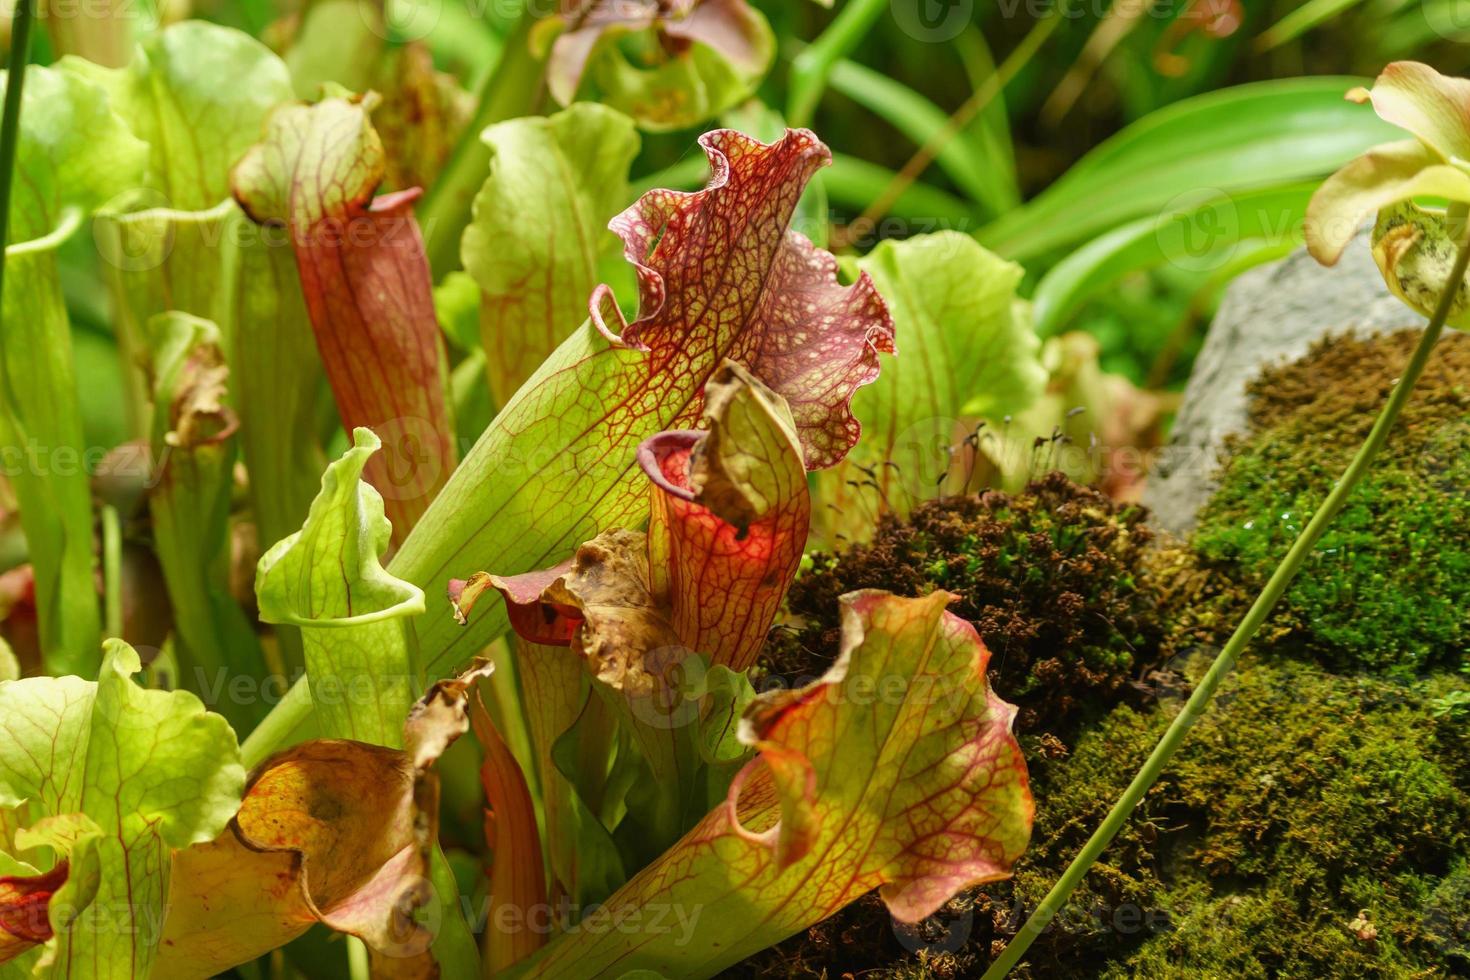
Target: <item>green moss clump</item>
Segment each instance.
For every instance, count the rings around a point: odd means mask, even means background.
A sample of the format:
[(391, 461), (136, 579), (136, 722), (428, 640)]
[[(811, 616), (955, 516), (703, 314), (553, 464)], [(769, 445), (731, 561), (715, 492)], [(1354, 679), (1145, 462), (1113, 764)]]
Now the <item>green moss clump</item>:
[(765, 668), (790, 677), (819, 676), (836, 656), (840, 631), (838, 596), (858, 588), (881, 588), (903, 595), (925, 595), (942, 588), (958, 594), (950, 610), (973, 623), (991, 651), (991, 679), (998, 693), (1022, 708), (1016, 727), (1023, 732), (1058, 731), (1074, 719), (1084, 704), (1112, 704), (1123, 686), (1156, 652), (1160, 630), (1145, 558), (1151, 537), (1142, 508), (1117, 505), (1104, 495), (1053, 472), (1014, 496), (996, 491), (947, 498), (922, 505), (907, 519), (884, 518), (872, 541), (837, 556), (819, 555), (791, 589), (787, 604), (806, 624), (798, 635), (778, 636), (766, 653)]
[[(1198, 831), (1168, 839), (1157, 856), (1166, 872), (1157, 899), (1173, 926), (1152, 936), (1107, 972), (1108, 976), (1355, 977), (1443, 976), (1470, 971), (1470, 961), (1443, 940), (1432, 897), (1461, 878), (1470, 855), (1470, 789), (1465, 774), (1466, 731), (1432, 717), (1431, 700), (1470, 685), (1449, 675), (1410, 683), (1375, 682), (1322, 673), (1307, 664), (1249, 665), (1192, 733), (1177, 763), (1150, 795), (1146, 815), (1157, 821), (1187, 822)], [(1088, 750), (1111, 751), (1112, 721), (1099, 730)]]
[[(1470, 808), (1470, 736), (1465, 726), (1432, 716), (1428, 704), (1454, 690), (1470, 690), (1470, 679), (1447, 674), (1407, 683), (1344, 677), (1289, 659), (1278, 663), (1246, 662), (1227, 683), (1172, 763), (1049, 931), (1034, 944), (1018, 977), (1295, 977), (1390, 978), (1470, 976)], [(976, 976), (1050, 887), (1136, 771), (1182, 701), (1142, 711), (1122, 705), (1080, 737), (1066, 758), (1029, 757), (1038, 808), (1034, 837), (1012, 880), (965, 893), (943, 910), (940, 923), (963, 924), (965, 943), (946, 943), (942, 924), (932, 927), (926, 952), (900, 940), (874, 897), (749, 964), (752, 976), (841, 975), (948, 978)]]
[[(1431, 668), (1470, 665), (1470, 604), (1463, 600), (1470, 566), (1470, 337), (1456, 333), (1443, 339), (1388, 444), (1288, 592), (1270, 624), (1279, 648), (1285, 642), (1337, 669), (1414, 673)], [(1203, 565), (1233, 577), (1244, 593), (1255, 594), (1361, 444), (1420, 333), (1410, 331), (1364, 340), (1337, 338), (1319, 344), (1302, 360), (1266, 371), (1253, 385), (1249, 436), (1237, 442), (1217, 493), (1202, 510), (1193, 545)], [(1219, 619), (1226, 625), (1238, 619), (1244, 605)]]

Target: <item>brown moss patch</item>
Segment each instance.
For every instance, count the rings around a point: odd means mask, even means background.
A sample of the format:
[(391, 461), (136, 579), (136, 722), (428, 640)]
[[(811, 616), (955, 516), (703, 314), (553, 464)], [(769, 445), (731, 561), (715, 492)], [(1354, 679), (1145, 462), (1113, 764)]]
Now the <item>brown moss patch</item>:
[(1085, 705), (1116, 702), (1126, 684), (1156, 659), (1162, 633), (1146, 558), (1152, 538), (1142, 507), (1116, 504), (1103, 494), (1053, 472), (1016, 495), (994, 491), (942, 499), (922, 505), (908, 519), (883, 518), (872, 542), (838, 555), (817, 555), (789, 592), (788, 606), (804, 625), (793, 632), (775, 633), (766, 651), (762, 668), (791, 679), (820, 676), (836, 656), (840, 634), (838, 597), (857, 588), (881, 588), (903, 595), (924, 595), (941, 588), (958, 595), (950, 610), (973, 623), (991, 652), (991, 678), (997, 693), (1020, 706), (1017, 730), (1034, 733), (1066, 731)]

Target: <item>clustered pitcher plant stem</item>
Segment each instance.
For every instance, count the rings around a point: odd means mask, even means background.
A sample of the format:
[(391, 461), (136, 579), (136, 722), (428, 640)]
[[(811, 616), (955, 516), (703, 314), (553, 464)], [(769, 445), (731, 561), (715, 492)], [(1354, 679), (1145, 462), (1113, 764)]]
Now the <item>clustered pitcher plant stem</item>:
[[(1175, 651), (1172, 621), (1111, 610), (1115, 593), (1162, 612), (1142, 509), (1119, 502), (1133, 481), (1102, 455), (1143, 441), (1164, 410), (1101, 364), (1100, 336), (1050, 336), (1127, 272), (1170, 261), (1157, 216), (1194, 218), (1165, 204), (1200, 181), (1237, 210), (1305, 218), (1307, 250), (1330, 266), (1377, 212), (1371, 251), (1391, 291), (1430, 323), (1404, 371), (1330, 445), (1353, 461), (1335, 485), (1311, 491), (1307, 528), (1241, 570), (1261, 596), (1208, 625), (1243, 619), (1176, 718), (1152, 705), (1125, 758), (1142, 769), (1007, 948), (966, 938), (953, 970), (1000, 978), (1019, 962), (1144, 801), (1278, 602), (1296, 604), (1296, 577), (1351, 521), (1410, 443), (1452, 344), (1426, 369), (1444, 328), (1470, 329), (1470, 82), (1399, 61), (1344, 107), (1337, 79), (1284, 79), (1180, 102), (1127, 127), (1024, 205), (1010, 109), (1027, 103), (1037, 52), (1069, 45), (1075, 2), (1038, 14), (998, 68), (980, 24), (946, 16), (971, 93), (954, 112), (856, 58), (893, 41), (892, 67), (929, 61), (944, 41), (904, 3), (758, 0), (513, 0), (496, 11), (435, 9), (423, 35), (377, 6), (263, 4), (282, 16), (261, 36), (208, 20), (58, 26), (36, 0), (15, 0), (0, 123), (0, 971), (0, 980), (239, 976), (701, 978), (769, 970), (750, 959), (787, 942), (844, 947), (821, 973), (907, 972), (881, 960), (962, 895), (1012, 876), (1038, 827), (1077, 826), (1045, 778), (1034, 794), (1024, 744), (1045, 706), (1114, 709), (1129, 676)], [(831, 89), (887, 122), (919, 151), (901, 171), (833, 150), (808, 124), (824, 116)], [(1470, 806), (1453, 777), (1414, 793), (1372, 790), (1345, 764), (1353, 808), (1419, 828), (1379, 798), (1411, 795), (1451, 821)], [(894, 934), (822, 944), (816, 927), (859, 902), (891, 920)], [(890, 545), (895, 528), (943, 543), (853, 582), (841, 565)], [(1039, 450), (1088, 435), (1066, 421), (1086, 412), (1098, 454), (1035, 480)], [(1039, 577), (1090, 582), (1035, 597), (1016, 585)], [(1261, 216), (1222, 243), (1280, 237)], [(835, 214), (857, 214), (836, 253), (826, 248)], [(1438, 539), (1395, 521), (1391, 546)], [(1098, 810), (1117, 794), (1109, 785), (1072, 795)], [(38, 17), (54, 42), (27, 65)], [(1019, 264), (1084, 245), (1048, 271)], [(1369, 146), (1315, 190), (1305, 181)], [(1377, 644), (1382, 615), (1353, 603)], [(1266, 728), (1285, 759), (1304, 743)], [(915, 179), (933, 162), (953, 191)], [(1208, 178), (1191, 163), (1206, 131)], [(929, 232), (887, 218), (955, 224)], [(1001, 602), (972, 603), (992, 579)], [(1394, 125), (1416, 139), (1379, 143)]]
[(1456, 256), (1428, 326), (1367, 437), (1329, 495), (1300, 534), (1192, 694), (1104, 820), (997, 959), (992, 964), (981, 980), (1001, 980), (1017, 965), (1035, 939), (1044, 932), (1164, 770), (1196, 721), (1203, 715), (1221, 683), (1299, 573), (1309, 555), (1359, 483), (1366, 476), (1412, 393), (1450, 316), (1460, 284), (1470, 263), (1470, 209), (1462, 204), (1451, 206), (1447, 223), (1458, 231)]

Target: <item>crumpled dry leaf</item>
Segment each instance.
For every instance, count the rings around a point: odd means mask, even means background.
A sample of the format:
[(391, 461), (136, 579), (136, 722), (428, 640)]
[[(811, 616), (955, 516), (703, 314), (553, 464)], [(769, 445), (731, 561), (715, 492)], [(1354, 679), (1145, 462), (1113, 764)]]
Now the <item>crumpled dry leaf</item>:
[(445, 749), (469, 727), (469, 696), (475, 683), (492, 672), (490, 663), (481, 661), (460, 676), (435, 683), (417, 704), (404, 725), (404, 751), (345, 740), (312, 740), (273, 756), (252, 773), (238, 815), (220, 839), (174, 852), (170, 904), (155, 976), (206, 978), (280, 947), (318, 922), (363, 939), (380, 970), (397, 975), (434, 975), (428, 950), (434, 934), (419, 918), (433, 909), (428, 863), (437, 838), (438, 780), (432, 767)]

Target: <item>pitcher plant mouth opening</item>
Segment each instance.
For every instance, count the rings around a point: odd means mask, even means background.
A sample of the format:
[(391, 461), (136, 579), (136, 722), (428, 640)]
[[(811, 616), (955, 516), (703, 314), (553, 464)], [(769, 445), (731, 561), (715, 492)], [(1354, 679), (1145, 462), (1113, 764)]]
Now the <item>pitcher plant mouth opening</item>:
[[(543, 0), (487, 6), (254, 2), (239, 18), (211, 9), (138, 19), (113, 0), (68, 13), (17, 0), (0, 48), (0, 860), (0, 974), (37, 978), (753, 976), (1459, 975), (1465, 969), (1470, 624), (1458, 588), (1470, 550), (1465, 486), (1470, 83), (1427, 65), (1467, 32), (1438, 6), (1187, 3), (1169, 11), (1059, 3), (985, 19), (972, 6), (741, 0)], [(1375, 81), (1348, 75), (1393, 51)]]
[(690, 458), (702, 434), (694, 430), (678, 430), (658, 434), (640, 444), (637, 453), (637, 461), (643, 472), (654, 485), (665, 492), (688, 501), (696, 500), (696, 494), (689, 484)]

